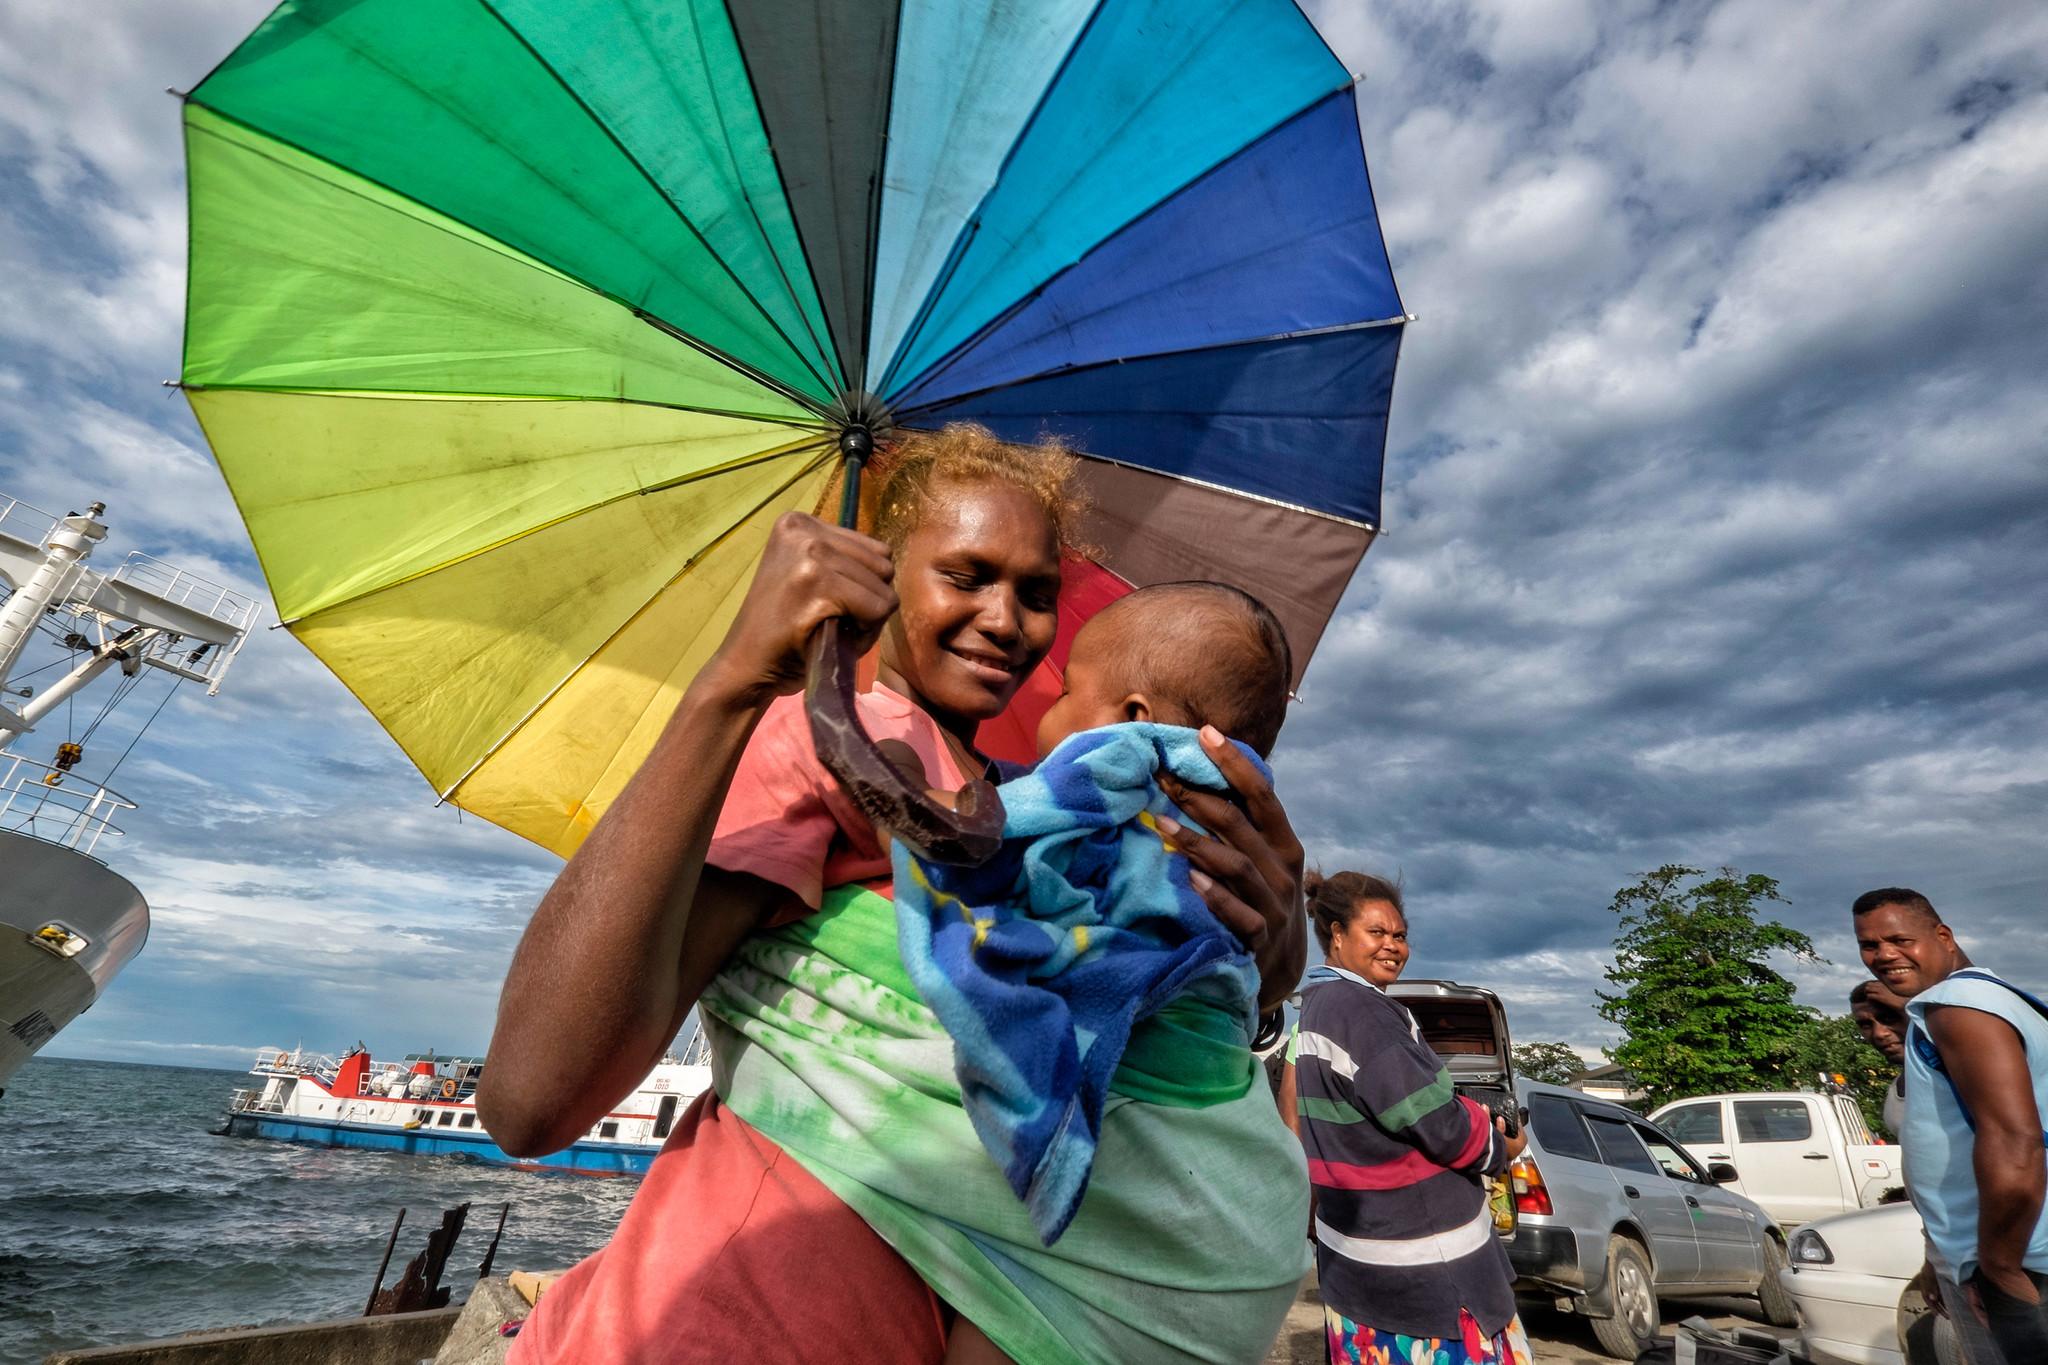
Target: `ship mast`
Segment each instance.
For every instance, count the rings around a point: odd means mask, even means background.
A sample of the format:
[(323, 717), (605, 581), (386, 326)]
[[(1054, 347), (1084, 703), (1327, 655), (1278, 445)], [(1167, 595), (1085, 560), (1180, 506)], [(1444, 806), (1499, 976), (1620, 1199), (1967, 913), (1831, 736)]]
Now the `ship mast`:
[[(51, 518), (15, 500), (0, 498), (0, 581), (12, 590), (0, 607), (0, 752), (20, 735), (32, 732), (38, 720), (116, 665), (131, 678), (145, 665), (206, 686), (215, 695), (254, 618), (253, 600), (135, 552), (112, 575), (101, 575), (85, 565), (107, 534), (104, 503), (92, 502), (87, 512)], [(67, 674), (16, 709), (13, 699), (31, 696), (11, 678), (45, 615), (67, 613), (82, 629), (68, 633), (66, 644), (86, 654)]]

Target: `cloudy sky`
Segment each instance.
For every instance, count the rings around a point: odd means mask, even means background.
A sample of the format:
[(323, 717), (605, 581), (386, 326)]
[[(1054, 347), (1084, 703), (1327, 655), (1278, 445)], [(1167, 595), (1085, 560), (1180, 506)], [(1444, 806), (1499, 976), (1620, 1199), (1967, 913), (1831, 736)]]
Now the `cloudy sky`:
[[(1313, 665), (1278, 758), (1284, 797), (1319, 863), (1401, 873), (1410, 893), (1419, 973), (1487, 983), (1506, 997), (1518, 1038), (1608, 1041), (1591, 1004), (1615, 926), (1606, 906), (1617, 886), (1666, 861), (1772, 874), (1834, 965), (1796, 970), (1806, 1000), (1833, 1010), (1855, 973), (1844, 907), (1868, 885), (1911, 883), (1947, 909), (1981, 959), (2048, 984), (2043, 840), (2048, 791), (2048, 391), (2048, 10), (2021, 3), (1630, 3), (1625, 0), (1327, 0), (1307, 6), (1365, 82), (1363, 127), (1393, 258), (1412, 311), (1387, 463), (1387, 525)], [(556, 864), (519, 840), (446, 809), (346, 694), (282, 631), (253, 639), (220, 699), (179, 696), (115, 784), (145, 803), (112, 859), (153, 901), (150, 947), (53, 1053), (235, 1065), (258, 1045), (480, 1048), (512, 943)], [(175, 100), (267, 10), (265, 0), (18, 0), (0, 9), (0, 491), (58, 510), (104, 498), (117, 541), (256, 588), (240, 525), (182, 401), (159, 385), (179, 370), (184, 216)]]

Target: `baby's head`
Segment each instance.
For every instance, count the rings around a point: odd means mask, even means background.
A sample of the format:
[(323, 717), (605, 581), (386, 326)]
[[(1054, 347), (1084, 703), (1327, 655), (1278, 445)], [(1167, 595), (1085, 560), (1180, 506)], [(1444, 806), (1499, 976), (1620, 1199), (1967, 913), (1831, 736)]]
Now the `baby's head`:
[(1036, 738), (1041, 757), (1074, 732), (1131, 720), (1194, 727), (1210, 725), (1267, 757), (1282, 726), (1292, 675), (1291, 649), (1279, 620), (1257, 598), (1229, 585), (1210, 582), (1179, 582), (1139, 588), (1100, 611), (1076, 634), (1065, 671), (1065, 692), (1041, 720)]

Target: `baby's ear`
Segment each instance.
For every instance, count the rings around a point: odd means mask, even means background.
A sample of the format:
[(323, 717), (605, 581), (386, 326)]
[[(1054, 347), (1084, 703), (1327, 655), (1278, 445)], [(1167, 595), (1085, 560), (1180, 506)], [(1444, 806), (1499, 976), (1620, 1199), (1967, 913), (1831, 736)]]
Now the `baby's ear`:
[(1154, 718), (1153, 708), (1147, 697), (1139, 693), (1134, 693), (1127, 696), (1120, 705), (1121, 719), (1127, 722), (1151, 722)]

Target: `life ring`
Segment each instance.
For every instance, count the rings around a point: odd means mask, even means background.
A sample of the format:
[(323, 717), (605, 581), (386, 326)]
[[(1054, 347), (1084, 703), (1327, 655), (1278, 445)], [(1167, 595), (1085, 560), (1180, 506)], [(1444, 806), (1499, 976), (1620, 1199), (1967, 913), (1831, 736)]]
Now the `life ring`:
[(459, 1089), (457, 1081), (451, 1077), (443, 1080), (440, 1091), (442, 1098), (452, 1100), (457, 1097)]

